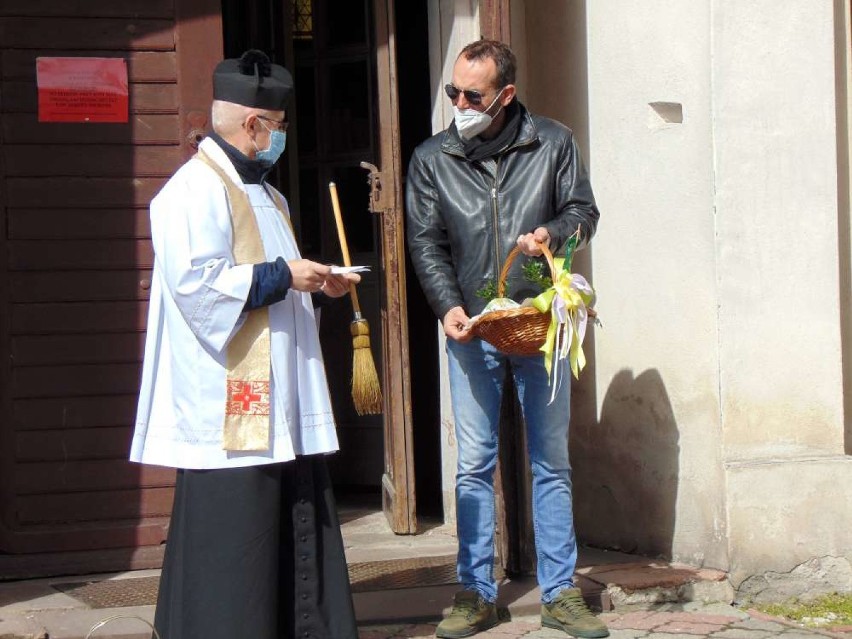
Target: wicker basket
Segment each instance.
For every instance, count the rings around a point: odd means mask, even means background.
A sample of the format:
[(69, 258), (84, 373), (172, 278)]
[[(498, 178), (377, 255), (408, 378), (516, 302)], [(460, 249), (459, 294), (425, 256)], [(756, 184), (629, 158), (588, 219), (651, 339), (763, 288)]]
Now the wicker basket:
[[(484, 315), (474, 324), (472, 331), (474, 335), (490, 343), (506, 355), (532, 355), (539, 354), (539, 348), (544, 344), (552, 315), (548, 312), (543, 313), (533, 307), (521, 307), (512, 309), (493, 311)], [(505, 283), (511, 264), (520, 252), (520, 248), (516, 246), (508, 255), (501, 271), (498, 283), (497, 297), (503, 297), (505, 293)], [(541, 247), (551, 272), (551, 277), (555, 282), (557, 274), (552, 254), (543, 243)]]

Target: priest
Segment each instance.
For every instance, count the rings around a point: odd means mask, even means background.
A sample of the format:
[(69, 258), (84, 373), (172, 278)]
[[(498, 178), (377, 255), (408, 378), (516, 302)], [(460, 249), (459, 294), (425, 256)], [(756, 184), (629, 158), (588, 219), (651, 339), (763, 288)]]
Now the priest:
[(179, 169), (150, 203), (151, 232), (155, 255), (143, 372), (130, 459), (136, 462), (177, 468), (176, 490), (155, 616), (155, 627), (163, 639), (325, 639), (355, 639), (357, 635), (345, 557), (325, 456), (339, 448), (315, 319), (315, 307), (347, 293), (357, 274), (334, 275), (330, 267), (300, 257), (286, 200), (265, 178), (286, 147), (286, 108), (294, 90), (290, 73), (257, 50), (218, 63), (213, 75), (212, 133), (201, 142), (197, 154)]

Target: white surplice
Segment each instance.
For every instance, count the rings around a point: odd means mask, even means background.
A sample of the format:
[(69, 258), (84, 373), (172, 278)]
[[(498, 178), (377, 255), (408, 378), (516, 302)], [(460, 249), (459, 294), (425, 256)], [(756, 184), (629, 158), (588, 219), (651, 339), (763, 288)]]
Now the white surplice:
[[(151, 202), (151, 231), (155, 254), (142, 381), (130, 459), (137, 462), (181, 468), (207, 469), (249, 466), (291, 460), (295, 455), (334, 452), (338, 445), (311, 296), (291, 289), (284, 300), (269, 306), (271, 370), (270, 446), (268, 451), (235, 452), (222, 449), (225, 402), (227, 343), (239, 328), (252, 279), (253, 265), (233, 265), (232, 226), (225, 186), (212, 169), (195, 158), (180, 168)], [(209, 137), (199, 147), (249, 195), (268, 261), (281, 257), (288, 261), (301, 258), (292, 233), (264, 186), (243, 184), (228, 157)]]

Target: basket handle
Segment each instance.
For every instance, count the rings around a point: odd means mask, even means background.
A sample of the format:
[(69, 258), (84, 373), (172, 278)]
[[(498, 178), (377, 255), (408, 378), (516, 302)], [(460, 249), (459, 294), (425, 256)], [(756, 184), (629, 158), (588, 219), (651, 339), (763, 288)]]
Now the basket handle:
[(143, 622), (151, 628), (156, 639), (162, 639), (154, 626), (147, 620), (141, 617), (133, 615), (115, 615), (101, 620), (94, 624), (87, 635), (85, 639), (90, 639), (97, 630), (111, 622), (118, 619), (136, 619)]
[[(500, 298), (504, 297), (505, 289), (505, 281), (508, 275), (509, 268), (514, 260), (521, 251), (519, 246), (516, 245), (508, 255), (501, 271), (498, 282), (497, 297)], [(551, 274), (551, 279), (555, 282), (557, 278), (557, 273), (552, 253), (544, 243), (538, 243), (547, 261)]]

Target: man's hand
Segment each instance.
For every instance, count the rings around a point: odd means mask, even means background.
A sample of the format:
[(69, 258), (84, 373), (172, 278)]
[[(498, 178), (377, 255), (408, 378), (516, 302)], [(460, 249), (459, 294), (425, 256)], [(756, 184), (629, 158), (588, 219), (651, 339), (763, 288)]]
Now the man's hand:
[(331, 271), (331, 267), (326, 265), (315, 262), (305, 259), (291, 260), (287, 263), (290, 269), (292, 278), (291, 288), (298, 291), (310, 293), (320, 291), (329, 276)]
[(548, 231), (545, 227), (538, 227), (531, 233), (519, 236), (517, 240), (517, 244), (520, 248), (521, 252), (529, 256), (538, 256), (542, 254), (542, 248), (538, 245), (543, 244), (550, 249), (550, 235)]
[(469, 318), (461, 306), (457, 306), (450, 309), (445, 315), (442, 321), (443, 326), (446, 336), (461, 343), (468, 342), (474, 337), (469, 331), (464, 330)]
[(329, 274), (321, 288), (322, 292), (328, 296), (334, 298), (341, 297), (349, 292), (350, 288), (350, 284), (357, 284), (361, 279), (360, 275), (356, 273), (346, 273), (342, 274)]

